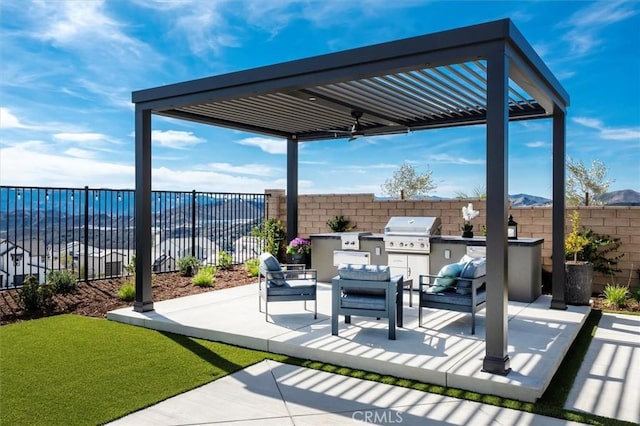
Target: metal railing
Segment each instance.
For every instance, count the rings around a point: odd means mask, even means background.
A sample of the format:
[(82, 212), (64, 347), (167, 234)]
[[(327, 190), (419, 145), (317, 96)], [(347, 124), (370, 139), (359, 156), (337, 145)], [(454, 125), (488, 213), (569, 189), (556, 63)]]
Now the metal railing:
[[(135, 253), (135, 191), (126, 189), (21, 187), (0, 186), (0, 289), (20, 286), (27, 275), (36, 275), (42, 283), (49, 271), (66, 269), (72, 271), (81, 281), (125, 275)], [(154, 273), (177, 271), (177, 260), (191, 254), (205, 264), (216, 264), (222, 250), (237, 264), (257, 255), (261, 249), (261, 241), (251, 235), (252, 228), (261, 226), (266, 218), (267, 198), (264, 194), (166, 191), (152, 191), (152, 253)]]

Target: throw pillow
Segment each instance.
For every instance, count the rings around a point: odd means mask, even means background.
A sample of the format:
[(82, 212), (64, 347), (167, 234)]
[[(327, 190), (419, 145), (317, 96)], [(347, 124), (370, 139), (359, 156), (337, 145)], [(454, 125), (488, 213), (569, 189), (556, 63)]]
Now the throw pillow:
[[(486, 260), (485, 256), (480, 258), (474, 258), (465, 264), (460, 274), (460, 278), (474, 279), (482, 276), (486, 275)], [(456, 288), (456, 292), (459, 294), (470, 294), (471, 290), (472, 282), (468, 280), (458, 280)]]
[(435, 286), (432, 288), (432, 292), (438, 293), (443, 291), (454, 284), (457, 278), (460, 274), (464, 265), (459, 263), (454, 263), (443, 266), (438, 273), (434, 283)]
[(269, 281), (274, 285), (278, 286), (282, 286), (286, 284), (285, 276), (279, 263), (273, 255), (269, 253), (262, 253), (260, 257), (261, 268), (265, 271), (270, 273), (271, 278)]
[(338, 273), (341, 279), (350, 280), (377, 281), (390, 281), (390, 268), (386, 265), (368, 265), (346, 264), (340, 264), (338, 268)]

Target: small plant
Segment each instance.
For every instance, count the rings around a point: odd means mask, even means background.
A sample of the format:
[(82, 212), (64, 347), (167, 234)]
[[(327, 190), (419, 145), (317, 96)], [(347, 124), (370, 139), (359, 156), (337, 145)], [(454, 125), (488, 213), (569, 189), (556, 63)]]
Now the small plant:
[(623, 286), (616, 284), (606, 284), (604, 291), (604, 296), (608, 305), (615, 308), (623, 308), (626, 304), (627, 299), (629, 295), (629, 290), (627, 286)]
[(257, 258), (253, 258), (246, 261), (244, 267), (249, 276), (255, 277), (258, 276), (259, 270), (259, 259)]
[(221, 249), (218, 253), (216, 265), (217, 268), (225, 270), (230, 268), (233, 264), (233, 257), (225, 251)]
[(23, 285), (18, 292), (18, 300), (20, 304), (25, 311), (36, 311), (41, 309), (45, 309), (50, 306), (53, 295), (53, 292), (50, 285), (44, 284), (41, 286), (36, 276), (30, 275), (25, 278)]
[(202, 267), (194, 277), (192, 281), (195, 286), (204, 287), (212, 287), (215, 285), (215, 281), (216, 267), (210, 265)]
[(327, 224), (333, 232), (341, 232), (350, 231), (356, 227), (350, 225), (350, 220), (346, 218), (342, 215), (336, 215), (334, 218), (327, 221)]
[(480, 212), (473, 209), (473, 204), (469, 202), (467, 206), (463, 206), (461, 210), (462, 210), (463, 224), (461, 228), (463, 232), (471, 232), (473, 229), (473, 225), (471, 224), (471, 220), (478, 216)]
[(569, 259), (572, 255), (574, 263), (578, 261), (578, 253), (582, 251), (584, 247), (586, 247), (589, 242), (587, 238), (580, 232), (580, 215), (577, 210), (572, 213), (571, 218), (571, 222), (572, 230), (570, 234), (566, 237), (565, 242), (565, 254)]
[(136, 292), (135, 287), (135, 282), (132, 280), (127, 283), (123, 284), (118, 291), (117, 295), (119, 299), (127, 302), (134, 301)]
[(311, 251), (311, 241), (307, 239), (298, 237), (293, 239), (286, 248), (286, 253), (291, 255), (300, 254), (309, 254)]
[(52, 286), (52, 291), (56, 294), (66, 294), (74, 292), (77, 290), (77, 278), (71, 271), (67, 270), (59, 270), (50, 272), (47, 276), (47, 282)]
[(269, 218), (259, 227), (254, 227), (251, 232), (253, 236), (257, 236), (262, 240), (265, 251), (271, 254), (278, 259), (282, 258), (280, 255), (284, 249), (285, 233), (283, 225), (277, 218)]
[(129, 275), (134, 275), (136, 271), (136, 257), (134, 253), (131, 257), (129, 264), (125, 267), (125, 268)]
[(179, 271), (182, 276), (193, 277), (197, 272), (201, 265), (201, 261), (194, 256), (190, 255), (178, 259), (177, 264)]

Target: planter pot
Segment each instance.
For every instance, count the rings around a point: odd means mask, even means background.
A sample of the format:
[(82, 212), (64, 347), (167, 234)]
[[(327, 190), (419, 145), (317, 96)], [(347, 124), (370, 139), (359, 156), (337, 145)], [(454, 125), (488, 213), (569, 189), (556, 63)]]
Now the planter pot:
[(291, 263), (296, 264), (303, 264), (308, 268), (310, 267), (309, 262), (310, 264), (310, 258), (309, 254), (304, 253), (306, 254), (294, 254), (290, 255), (291, 259)]
[(465, 238), (473, 238), (474, 234), (473, 231), (463, 231), (462, 233), (462, 237)]
[(593, 272), (593, 264), (586, 262), (575, 262), (571, 261), (565, 263), (566, 280), (565, 285), (565, 290), (564, 294), (566, 303), (573, 305), (588, 305), (592, 294)]

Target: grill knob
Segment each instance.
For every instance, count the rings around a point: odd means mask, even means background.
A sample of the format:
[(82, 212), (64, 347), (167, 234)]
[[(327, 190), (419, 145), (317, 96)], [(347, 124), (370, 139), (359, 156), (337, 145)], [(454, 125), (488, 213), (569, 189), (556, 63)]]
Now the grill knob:
[(412, 247), (415, 245), (412, 243), (410, 243), (409, 246)]
[(394, 243), (393, 242), (389, 242), (389, 246), (392, 247), (394, 246)]
[(424, 248), (425, 246), (424, 242), (423, 244), (422, 242), (420, 245), (421, 248)]
[(404, 243), (400, 242), (399, 245), (401, 247), (405, 246), (404, 245)]

